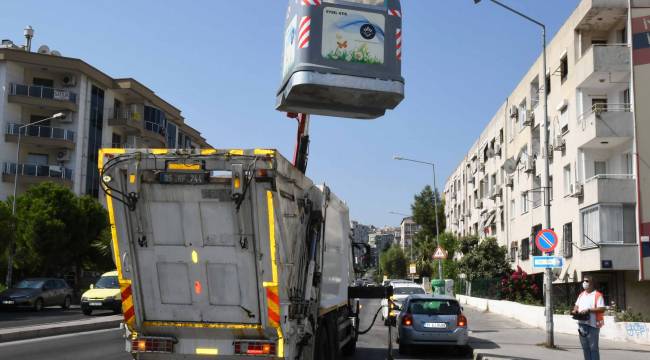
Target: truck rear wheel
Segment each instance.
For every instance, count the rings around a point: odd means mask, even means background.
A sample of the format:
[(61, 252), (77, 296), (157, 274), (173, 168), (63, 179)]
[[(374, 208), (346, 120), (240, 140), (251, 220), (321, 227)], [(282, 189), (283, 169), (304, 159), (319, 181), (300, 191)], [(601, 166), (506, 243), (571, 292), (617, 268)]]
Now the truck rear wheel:
[(353, 337), (342, 349), (342, 354), (345, 356), (352, 356), (355, 354), (356, 350), (356, 341)]
[(316, 360), (333, 360), (332, 347), (329, 328), (327, 323), (328, 322), (324, 320), (319, 327), (317, 331), (316, 344)]

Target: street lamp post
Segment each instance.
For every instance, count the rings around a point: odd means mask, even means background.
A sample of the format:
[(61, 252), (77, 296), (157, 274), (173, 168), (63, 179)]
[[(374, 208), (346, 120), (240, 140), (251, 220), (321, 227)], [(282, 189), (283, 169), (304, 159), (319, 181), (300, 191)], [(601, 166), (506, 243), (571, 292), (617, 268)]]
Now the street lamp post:
[[(488, 0), (499, 6), (541, 27), (542, 31), (542, 49), (543, 53), (542, 60), (542, 65), (543, 69), (542, 76), (544, 81), (543, 92), (543, 97), (544, 101), (543, 108), (543, 114), (544, 118), (543, 123), (543, 132), (544, 148), (542, 151), (544, 162), (542, 178), (542, 184), (544, 196), (545, 218), (545, 228), (550, 230), (551, 226), (550, 187), (550, 182), (549, 175), (550, 171), (548, 151), (549, 147), (549, 132), (548, 109), (548, 95), (546, 79), (547, 56), (546, 51), (546, 26), (542, 23), (500, 2), (496, 0)], [(551, 268), (546, 268), (544, 275), (545, 303), (546, 329), (546, 345), (549, 347), (554, 347), (554, 334), (552, 294), (552, 284)], [(474, 0), (474, 4), (478, 4), (481, 0)]]
[[(401, 157), (402, 156), (394, 156), (394, 160), (407, 161), (426, 165), (430, 165), (432, 167), (433, 175), (433, 192), (434, 208), (436, 228), (436, 243), (438, 247), (440, 246), (439, 239), (439, 228), (437, 196), (437, 189), (436, 180), (435, 165), (434, 163), (417, 160)], [(442, 260), (438, 260), (439, 279), (443, 280), (442, 269)]]
[[(16, 202), (18, 179), (18, 175), (19, 157), (22, 131), (28, 127), (42, 123), (51, 120), (64, 118), (66, 116), (64, 112), (59, 112), (50, 117), (31, 123), (23, 125), (18, 127), (18, 134), (16, 155), (15, 166), (15, 171), (13, 192), (12, 205), (12, 215), (16, 215)], [(11, 288), (11, 284), (13, 269), (13, 260), (14, 244), (13, 239), (9, 245), (8, 254), (7, 265), (6, 284), (7, 288)]]

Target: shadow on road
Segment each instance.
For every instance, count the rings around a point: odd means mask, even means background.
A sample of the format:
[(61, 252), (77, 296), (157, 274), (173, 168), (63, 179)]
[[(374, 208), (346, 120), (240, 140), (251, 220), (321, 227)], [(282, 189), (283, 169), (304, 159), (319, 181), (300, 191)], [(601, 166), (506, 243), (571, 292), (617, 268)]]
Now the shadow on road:
[[(418, 346), (411, 349), (408, 354), (400, 354), (395, 347), (392, 353), (394, 359), (473, 359), (472, 348), (468, 347), (459, 348), (448, 346)], [(365, 359), (387, 359), (387, 350), (380, 348), (366, 348), (358, 347), (354, 358)]]

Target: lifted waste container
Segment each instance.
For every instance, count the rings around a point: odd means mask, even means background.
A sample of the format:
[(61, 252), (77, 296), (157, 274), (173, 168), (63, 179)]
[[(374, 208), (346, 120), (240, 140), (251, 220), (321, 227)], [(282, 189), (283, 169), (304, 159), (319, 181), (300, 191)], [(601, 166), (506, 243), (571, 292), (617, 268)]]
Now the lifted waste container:
[(364, 119), (373, 119), (383, 115), (387, 109), (394, 109), (404, 97), (404, 80), (401, 74), (401, 60), (402, 14), (399, 0), (290, 0), (286, 20), (284, 44), (283, 79), (277, 95), (277, 110), (289, 112)]

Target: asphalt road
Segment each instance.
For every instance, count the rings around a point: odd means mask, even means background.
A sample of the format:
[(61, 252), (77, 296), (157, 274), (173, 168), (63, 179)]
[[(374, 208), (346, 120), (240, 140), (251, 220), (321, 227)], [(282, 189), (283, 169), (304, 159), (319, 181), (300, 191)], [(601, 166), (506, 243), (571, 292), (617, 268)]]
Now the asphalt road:
[[(0, 358), (5, 359), (38, 360), (42, 359), (55, 360), (77, 360), (82, 359), (105, 360), (129, 360), (130, 356), (124, 351), (123, 330), (116, 329), (114, 330), (104, 330), (45, 338), (4, 343), (0, 343)], [(357, 353), (350, 359), (367, 360), (383, 360), (387, 358), (388, 340), (388, 328), (384, 326), (379, 314), (376, 322), (367, 334), (360, 336), (357, 345)], [(464, 352), (458, 352), (455, 348), (433, 347), (424, 347), (416, 350), (409, 356), (398, 355), (394, 327), (392, 333), (393, 353), (394, 359), (472, 359), (471, 350)], [(362, 301), (361, 330), (368, 328), (379, 305), (379, 301)], [(53, 309), (50, 319), (71, 317), (76, 316), (74, 310), (69, 313), (56, 315), (57, 311)], [(465, 312), (469, 318), (470, 328), (474, 318), (480, 317), (480, 313), (469, 310)], [(21, 320), (30, 321), (34, 319)]]
[[(5, 328), (44, 324), (58, 322), (84, 319), (88, 317), (83, 315), (78, 305), (74, 305), (68, 310), (64, 310), (59, 307), (47, 307), (39, 312), (35, 312), (30, 309), (4, 309), (0, 310), (0, 328)], [(90, 316), (103, 316), (112, 315), (112, 311), (96, 311)]]

